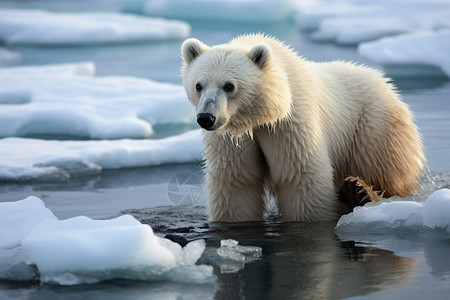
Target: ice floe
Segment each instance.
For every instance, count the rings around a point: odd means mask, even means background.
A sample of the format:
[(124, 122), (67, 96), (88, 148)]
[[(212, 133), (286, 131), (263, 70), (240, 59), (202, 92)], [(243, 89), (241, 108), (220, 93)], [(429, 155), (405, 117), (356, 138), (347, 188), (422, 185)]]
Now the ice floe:
[(189, 24), (181, 21), (169, 20), (109, 12), (81, 13), (57, 13), (38, 10), (26, 10), (0, 9), (0, 41), (6, 44), (47, 45), (61, 45), (113, 43), (136, 41), (159, 41), (181, 39), (188, 37), (190, 30)]
[[(27, 280), (38, 278), (42, 282), (70, 285), (96, 282), (118, 278), (124, 279), (158, 281), (162, 280), (192, 283), (209, 283), (215, 281), (211, 266), (195, 264), (205, 250), (205, 242), (201, 240), (192, 241), (183, 248), (169, 240), (156, 236), (149, 225), (142, 224), (129, 214), (110, 220), (95, 220), (82, 216), (64, 220), (59, 220), (46, 208), (41, 200), (35, 197), (30, 197), (21, 201), (0, 204), (0, 216), (8, 215), (8, 227), (3, 227), (0, 236), (7, 237), (15, 233), (19, 227), (22, 232), (13, 243), (1, 244), (0, 249), (0, 278), (12, 280)], [(39, 222), (28, 222), (27, 218), (34, 215), (33, 220), (42, 220)]]
[(450, 189), (440, 189), (431, 194), (423, 203), (412, 201), (400, 201), (393, 199), (377, 203), (373, 203), (360, 207), (356, 207), (353, 212), (341, 217), (336, 226), (336, 230), (340, 233), (351, 232), (372, 232), (384, 233), (388, 230), (399, 230), (418, 231), (424, 228), (439, 230), (445, 230), (450, 233)]
[(8, 138), (0, 139), (0, 180), (26, 181), (35, 180), (39, 181), (66, 182), (72, 177), (95, 174), (104, 169), (112, 169), (149, 166), (167, 164), (199, 162), (202, 158), (202, 136), (200, 130), (194, 130), (175, 136), (153, 140), (116, 140), (64, 141), (17, 138)]
[(448, 16), (450, 12), (450, 6), (447, 0), (434, 0), (430, 1), (420, 0), (384, 0), (375, 2), (352, 0), (341, 0), (331, 2), (311, 1), (301, 6), (297, 19), (301, 28), (308, 30), (313, 30), (312, 37), (317, 40), (333, 41), (344, 44), (355, 44), (380, 38), (385, 36), (424, 30), (435, 30), (445, 28), (450, 28), (450, 20)]
[(450, 29), (436, 31), (425, 31), (392, 37), (387, 37), (376, 41), (359, 44), (358, 52), (364, 57), (385, 65), (430, 65), (440, 68), (450, 79)]
[(281, 0), (283, 1), (271, 0), (266, 1), (258, 0), (230, 0), (226, 1), (218, 0), (196, 0), (192, 1), (176, 0), (152, 0), (146, 2), (144, 10), (145, 13), (152, 16), (162, 16), (167, 18), (171, 18), (191, 20), (206, 20), (234, 22), (249, 23), (265, 23), (280, 22), (292, 20), (295, 13), (296, 7), (293, 0)]
[[(445, 75), (450, 76), (450, 63), (448, 55), (450, 51), (449, 37), (450, 27), (450, 3), (445, 0), (434, 0), (430, 1), (422, 0), (384, 0), (375, 2), (354, 0), (342, 0), (333, 2), (309, 1), (301, 4), (297, 18), (299, 26), (306, 31), (311, 31), (311, 37), (316, 40), (334, 42), (340, 44), (346, 44), (359, 45), (359, 53), (363, 56), (386, 66), (413, 66), (417, 69), (409, 69), (410, 72), (403, 72), (402, 76), (412, 76), (432, 74), (442, 76), (443, 74), (422, 67), (427, 66), (439, 67)], [(387, 68), (389, 74), (399, 68)]]
[(195, 114), (185, 95), (182, 86), (165, 83), (160, 83), (146, 79), (120, 76), (94, 77), (95, 67), (92, 63), (69, 64), (28, 67), (13, 67), (0, 69), (0, 121), (0, 137), (19, 136), (54, 135), (64, 135), (98, 139), (141, 138), (150, 137), (153, 133), (152, 125), (159, 124), (195, 124)]

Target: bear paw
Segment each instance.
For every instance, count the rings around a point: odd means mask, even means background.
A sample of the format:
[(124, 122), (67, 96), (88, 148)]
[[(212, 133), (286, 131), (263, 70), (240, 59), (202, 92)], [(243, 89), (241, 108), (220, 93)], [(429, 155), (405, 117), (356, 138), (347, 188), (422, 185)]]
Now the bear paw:
[(370, 186), (358, 177), (349, 176), (344, 179), (344, 182), (341, 187), (339, 191), (339, 199), (351, 213), (356, 206), (362, 206), (369, 202), (380, 201), (383, 197), (383, 193), (379, 191), (374, 191), (372, 186)]

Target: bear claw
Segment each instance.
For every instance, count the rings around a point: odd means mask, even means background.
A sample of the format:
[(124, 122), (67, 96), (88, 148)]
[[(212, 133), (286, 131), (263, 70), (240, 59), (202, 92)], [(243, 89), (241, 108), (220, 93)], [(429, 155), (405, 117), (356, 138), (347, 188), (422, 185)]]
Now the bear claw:
[(344, 179), (344, 182), (341, 187), (339, 191), (339, 199), (346, 207), (349, 211), (353, 211), (356, 206), (362, 206), (369, 202), (373, 202), (380, 201), (383, 197), (383, 193), (379, 191), (374, 191), (372, 186), (370, 186), (358, 177), (349, 176)]

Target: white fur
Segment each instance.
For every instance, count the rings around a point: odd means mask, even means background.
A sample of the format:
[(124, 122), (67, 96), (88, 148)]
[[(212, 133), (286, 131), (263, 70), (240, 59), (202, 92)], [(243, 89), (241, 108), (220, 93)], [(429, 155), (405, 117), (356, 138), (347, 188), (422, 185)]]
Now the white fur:
[[(359, 176), (369, 184), (389, 195), (406, 196), (414, 191), (424, 167), (421, 139), (408, 108), (399, 98), (394, 89), (380, 73), (374, 70), (344, 62), (314, 63), (302, 59), (277, 40), (259, 35), (247, 35), (236, 38), (227, 44), (209, 47), (194, 39), (187, 40), (182, 47), (184, 65), (182, 70), (185, 88), (189, 99), (197, 109), (197, 113), (212, 113), (217, 119), (211, 131), (204, 131), (206, 166), (206, 178), (209, 214), (212, 221), (239, 221), (262, 220), (265, 207), (267, 189), (275, 196), (283, 221), (319, 221), (336, 219), (340, 215), (336, 189), (347, 175)], [(231, 81), (235, 87), (233, 92), (227, 94), (222, 86)], [(197, 92), (195, 84), (201, 84), (202, 92)]]

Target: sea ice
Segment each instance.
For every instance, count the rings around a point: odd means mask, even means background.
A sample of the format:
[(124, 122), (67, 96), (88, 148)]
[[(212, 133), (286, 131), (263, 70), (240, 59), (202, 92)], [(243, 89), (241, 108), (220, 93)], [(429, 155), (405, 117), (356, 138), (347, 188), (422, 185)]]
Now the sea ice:
[(19, 246), (24, 237), (40, 222), (47, 219), (53, 220), (57, 220), (57, 217), (47, 208), (41, 200), (33, 196), (27, 198), (16, 202), (8, 202), (0, 203), (0, 249), (9, 248), (13, 248)]
[(201, 160), (203, 148), (201, 131), (199, 129), (184, 133), (180, 135), (156, 140), (122, 140), (66, 141), (44, 140), (21, 138), (8, 138), (0, 139), (0, 179), (20, 181), (26, 180), (55, 181), (67, 181), (72, 177), (83, 175), (95, 174), (104, 169), (112, 169), (138, 167), (166, 164), (195, 162)]
[(341, 0), (332, 2), (310, 1), (301, 4), (297, 18), (298, 25), (305, 30), (310, 31), (313, 39), (324, 41), (331, 41), (341, 44), (359, 44), (359, 53), (364, 57), (384, 65), (388, 75), (399, 74), (398, 66), (409, 65), (408, 72), (402, 72), (400, 76), (414, 76), (428, 74), (443, 76), (440, 72), (430, 68), (430, 66), (439, 68), (450, 78), (450, 60), (448, 54), (450, 50), (450, 17), (450, 6), (448, 0), (383, 0), (374, 2), (354, 0)]
[(439, 67), (450, 79), (450, 29), (436, 31), (425, 31), (384, 38), (379, 40), (360, 44), (358, 48), (360, 55), (369, 59), (385, 65), (429, 65)]
[[(66, 285), (92, 283), (117, 278), (139, 280), (164, 280), (193, 283), (207, 283), (215, 281), (211, 266), (195, 265), (205, 249), (205, 243), (202, 239), (191, 242), (183, 248), (169, 240), (156, 236), (149, 225), (142, 224), (129, 214), (110, 220), (95, 220), (82, 216), (60, 221), (46, 208), (41, 200), (34, 196), (21, 201), (1, 204), (0, 208), (1, 222), (7, 214), (9, 227), (2, 226), (2, 236), (10, 236), (18, 232), (12, 226), (26, 227), (28, 232), (18, 234), (13, 242), (3, 243), (0, 247), (0, 276), (11, 280), (27, 280), (38, 277), (40, 281)], [(41, 220), (32, 224), (27, 219), (32, 218), (34, 212)], [(37, 270), (32, 268), (33, 264), (37, 266)], [(27, 226), (20, 225), (29, 222)]]
[(450, 20), (448, 16), (450, 12), (450, 6), (446, 0), (435, 0), (431, 1), (421, 0), (410, 1), (406, 0), (383, 0), (374, 2), (351, 0), (341, 0), (332, 2), (310, 1), (301, 5), (297, 19), (300, 27), (307, 30), (315, 30), (312, 34), (313, 39), (332, 41), (343, 44), (355, 44), (380, 38), (386, 36), (425, 30), (433, 30), (445, 28), (450, 28)]
[(360, 207), (356, 207), (352, 213), (342, 216), (339, 220), (336, 226), (336, 231), (341, 232), (376, 232), (383, 233), (387, 230), (406, 230), (418, 232), (425, 227), (433, 229), (446, 229), (450, 233), (450, 190), (446, 189), (441, 189), (431, 194), (423, 203), (411, 201), (392, 201), (386, 200), (379, 203), (373, 203)]
[(0, 9), (0, 41), (6, 44), (51, 45), (114, 43), (136, 41), (156, 41), (180, 39), (187, 38), (190, 32), (190, 25), (181, 21), (168, 20), (109, 12), (83, 13), (57, 13), (38, 10), (26, 10)]
[(426, 201), (423, 208), (423, 218), (424, 226), (433, 229), (446, 229), (450, 232), (450, 189), (442, 189), (433, 193)]
[(13, 67), (0, 69), (0, 122), (0, 137), (16, 136), (59, 135), (98, 139), (141, 138), (146, 138), (153, 134), (152, 124), (195, 124), (195, 114), (187, 100), (182, 86), (157, 82), (146, 79), (130, 77), (94, 77), (95, 67), (92, 63), (69, 64), (29, 67)]
[(290, 0), (264, 0), (230, 0), (226, 1), (218, 0), (196, 0), (192, 1), (176, 0), (152, 0), (146, 2), (144, 10), (145, 13), (152, 16), (161, 16), (169, 18), (192, 20), (205, 20), (249, 23), (267, 23), (288, 21), (292, 19), (296, 9), (294, 1)]

